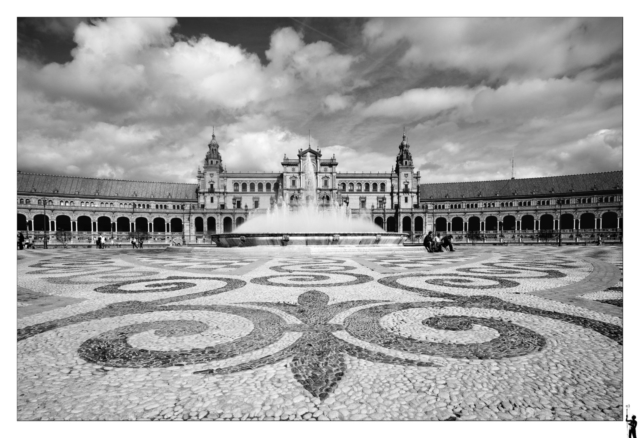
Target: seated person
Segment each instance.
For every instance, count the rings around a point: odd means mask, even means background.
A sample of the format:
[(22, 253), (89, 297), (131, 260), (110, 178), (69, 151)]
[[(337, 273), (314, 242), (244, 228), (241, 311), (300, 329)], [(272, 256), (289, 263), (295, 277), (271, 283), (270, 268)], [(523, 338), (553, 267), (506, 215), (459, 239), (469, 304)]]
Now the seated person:
[(441, 244), (441, 240), (440, 233), (437, 233), (437, 234), (434, 240), (434, 251), (437, 252), (443, 252)]
[(451, 235), (445, 235), (442, 240), (442, 247), (447, 248), (452, 252), (455, 251), (452, 244), (453, 236)]
[(433, 252), (433, 236), (431, 230), (426, 236), (423, 242), (423, 244), (428, 252)]

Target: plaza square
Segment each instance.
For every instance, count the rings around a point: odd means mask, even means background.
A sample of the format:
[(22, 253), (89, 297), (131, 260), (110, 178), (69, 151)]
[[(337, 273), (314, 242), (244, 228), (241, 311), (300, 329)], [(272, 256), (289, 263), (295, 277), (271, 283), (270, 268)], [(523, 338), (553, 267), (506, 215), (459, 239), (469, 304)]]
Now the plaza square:
[(263, 248), (72, 249), (20, 251), (18, 255), (18, 420), (566, 420), (620, 420), (622, 409), (622, 246), (510, 247), (471, 245), (458, 247), (455, 252), (428, 254), (423, 247), (371, 248), (292, 247), (279, 249)]

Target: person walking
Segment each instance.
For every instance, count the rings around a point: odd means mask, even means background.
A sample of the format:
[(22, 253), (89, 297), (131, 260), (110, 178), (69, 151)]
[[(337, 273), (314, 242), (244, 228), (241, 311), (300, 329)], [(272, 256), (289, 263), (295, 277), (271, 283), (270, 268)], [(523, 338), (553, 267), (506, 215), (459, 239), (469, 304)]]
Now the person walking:
[(135, 249), (137, 247), (135, 238), (133, 236), (131, 239), (132, 248)]
[(453, 246), (452, 244), (453, 236), (451, 235), (445, 235), (442, 240), (442, 246), (449, 249), (449, 251), (454, 252)]
[(142, 238), (140, 238), (139, 241), (139, 248), (142, 249), (143, 247), (143, 243), (144, 239)]
[(20, 232), (18, 235), (18, 246), (19, 250), (23, 250), (24, 248), (24, 243), (25, 239), (23, 234)]
[(49, 241), (48, 235), (45, 235), (43, 239), (43, 247), (44, 249), (48, 249), (48, 239)]
[(433, 235), (431, 231), (429, 231), (427, 235), (426, 235), (424, 239), (423, 244), (425, 248), (428, 252), (433, 252)]

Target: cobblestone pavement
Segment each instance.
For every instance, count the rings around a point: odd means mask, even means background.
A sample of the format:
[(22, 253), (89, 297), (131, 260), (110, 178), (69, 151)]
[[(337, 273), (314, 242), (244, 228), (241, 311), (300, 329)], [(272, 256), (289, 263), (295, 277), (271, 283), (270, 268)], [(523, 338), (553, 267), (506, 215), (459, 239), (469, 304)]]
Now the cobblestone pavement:
[(423, 248), (326, 248), (168, 250), (90, 249), (20, 251), (18, 259), (18, 419), (23, 420), (217, 420), (622, 420), (622, 247), (458, 247), (455, 253), (427, 254)]

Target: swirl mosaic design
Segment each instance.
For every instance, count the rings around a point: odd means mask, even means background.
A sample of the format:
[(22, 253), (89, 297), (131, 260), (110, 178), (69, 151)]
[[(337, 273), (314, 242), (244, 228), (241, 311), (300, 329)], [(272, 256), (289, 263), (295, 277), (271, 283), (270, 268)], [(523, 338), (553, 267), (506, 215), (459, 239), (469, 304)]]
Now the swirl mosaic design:
[[(573, 369), (574, 392), (561, 393), (576, 403), (578, 398), (588, 419), (608, 418), (621, 404), (621, 393), (611, 389), (619, 378), (622, 337), (621, 321), (607, 314), (534, 295), (537, 291), (564, 289), (588, 279), (594, 266), (575, 256), (573, 247), (550, 255), (536, 249), (525, 255), (503, 249), (477, 254), (473, 248), (462, 248), (446, 263), (424, 261), (426, 253), (409, 253), (384, 265), (384, 255), (344, 256), (334, 255), (278, 257), (257, 264), (258, 257), (238, 257), (246, 271), (236, 276), (215, 275), (226, 264), (224, 251), (205, 253), (211, 260), (200, 262), (197, 254), (174, 254), (155, 250), (145, 253), (86, 251), (19, 260), (19, 275), (30, 288), (54, 289), (82, 301), (22, 319), (18, 328), (19, 358), (20, 418), (45, 418), (40, 408), (27, 409), (36, 392), (45, 395), (48, 418), (128, 419), (124, 403), (121, 418), (88, 413), (83, 406), (74, 408), (78, 412), (59, 417), (54, 407), (65, 402), (56, 397), (57, 385), (37, 389), (28, 382), (47, 367), (86, 370), (66, 376), (88, 392), (97, 384), (84, 376), (100, 373), (114, 382), (144, 382), (125, 385), (123, 391), (134, 401), (158, 380), (172, 389), (183, 379), (208, 393), (195, 410), (168, 401), (148, 401), (133, 418), (170, 419), (235, 418), (265, 418), (288, 419), (519, 419), (526, 418), (549, 419), (561, 414), (545, 411), (552, 390), (558, 393), (558, 383), (545, 377), (550, 364), (565, 363)], [(454, 394), (455, 385), (468, 385), (474, 394), (483, 394), (464, 375), (481, 376), (487, 388), (499, 388), (511, 376), (524, 387), (513, 393), (534, 398), (520, 410), (512, 399), (502, 400), (486, 412)], [(392, 414), (396, 398), (421, 401), (402, 408), (413, 417)], [(582, 301), (608, 307), (606, 296), (598, 292)], [(613, 271), (620, 255), (607, 251), (591, 254), (609, 260)], [(171, 275), (185, 265), (202, 270), (202, 274)], [(589, 406), (590, 394), (607, 401), (606, 409)], [(611, 370), (607, 378), (594, 379), (592, 363), (599, 363), (597, 370)], [(28, 359), (34, 350), (53, 360), (46, 364)], [(580, 340), (588, 339), (598, 353), (581, 350)], [(621, 281), (604, 292), (621, 294)], [(201, 400), (195, 388), (188, 400)], [(236, 401), (234, 394), (245, 394), (243, 401)], [(85, 404), (99, 406), (97, 401), (85, 399)], [(170, 377), (177, 373), (183, 376), (174, 382)], [(205, 400), (215, 400), (205, 411)], [(174, 388), (170, 393), (191, 394)], [(506, 394), (513, 390), (508, 386), (500, 391)]]

